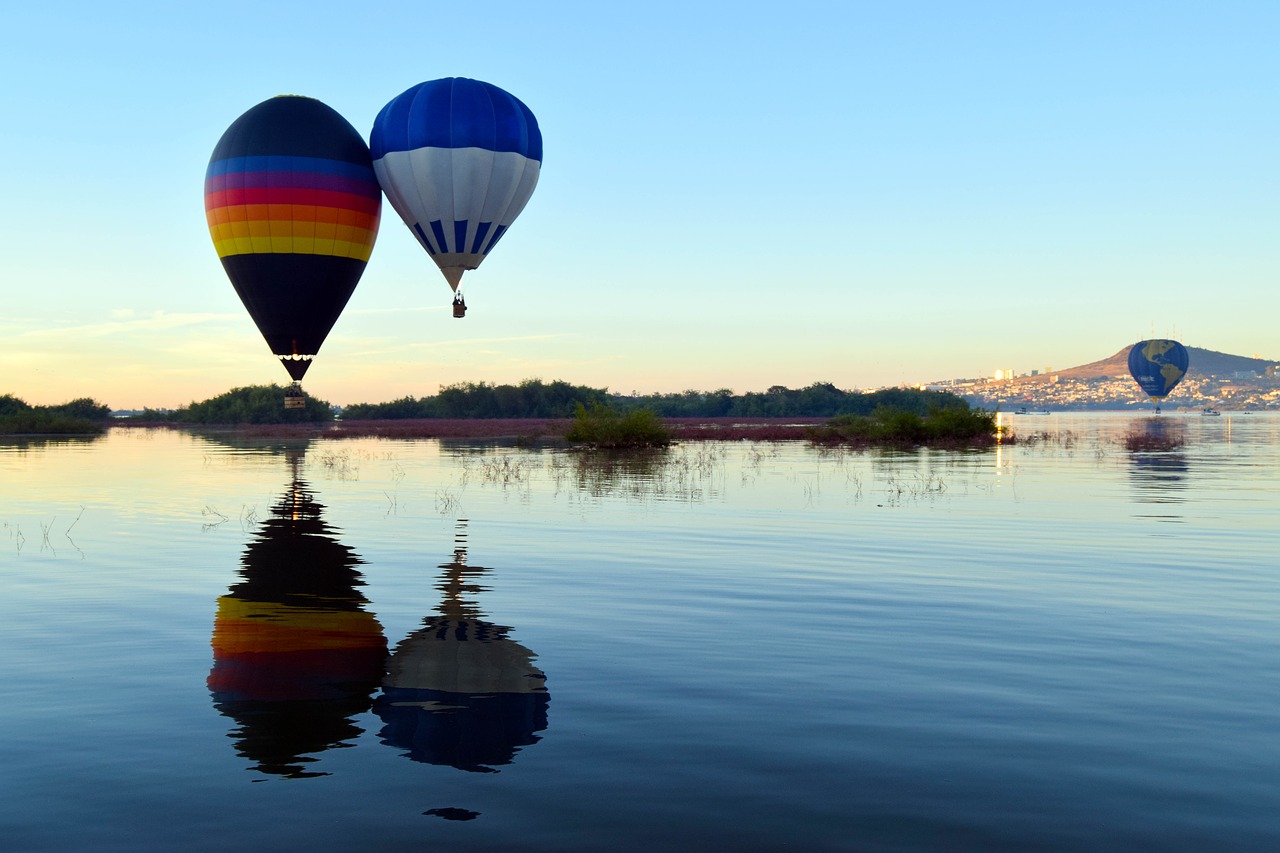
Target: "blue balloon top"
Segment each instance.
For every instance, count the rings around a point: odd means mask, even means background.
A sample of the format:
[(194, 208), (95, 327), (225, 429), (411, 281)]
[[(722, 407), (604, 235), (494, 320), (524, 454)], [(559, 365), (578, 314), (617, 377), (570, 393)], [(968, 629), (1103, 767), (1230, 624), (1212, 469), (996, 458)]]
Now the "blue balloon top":
[(377, 115), (370, 137), (371, 159), (378, 160), (389, 152), (414, 150), (421, 148), (478, 148), (498, 152), (515, 152), (536, 161), (542, 162), (542, 139), (536, 118), (524, 103), (503, 89), (485, 82), (466, 78), (442, 78), (413, 86), (389, 102)]

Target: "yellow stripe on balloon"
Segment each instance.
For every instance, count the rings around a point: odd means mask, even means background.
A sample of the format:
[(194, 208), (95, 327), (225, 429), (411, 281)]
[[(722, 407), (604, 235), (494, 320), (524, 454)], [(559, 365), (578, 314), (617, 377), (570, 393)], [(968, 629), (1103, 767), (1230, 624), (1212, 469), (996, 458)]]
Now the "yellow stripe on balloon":
[(237, 254), (270, 253), (318, 254), (353, 258), (368, 262), (377, 233), (370, 230), (326, 223), (266, 222), (234, 222), (210, 228), (219, 258)]

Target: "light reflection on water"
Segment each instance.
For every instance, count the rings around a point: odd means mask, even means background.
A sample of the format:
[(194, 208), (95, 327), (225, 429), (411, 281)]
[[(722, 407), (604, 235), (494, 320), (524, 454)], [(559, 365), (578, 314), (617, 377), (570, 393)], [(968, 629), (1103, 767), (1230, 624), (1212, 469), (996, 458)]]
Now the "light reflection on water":
[(5, 755), (0, 828), (12, 849), (347, 848), (435, 843), (470, 849), (808, 848), (825, 849), (1270, 849), (1280, 844), (1280, 664), (1277, 511), (1280, 507), (1280, 417), (1073, 415), (1007, 419), (1033, 441), (979, 452), (820, 451), (797, 444), (690, 444), (660, 453), (623, 457), (461, 442), (364, 440), (250, 441), (226, 435), (116, 430), (97, 441), (0, 443), (0, 676)]

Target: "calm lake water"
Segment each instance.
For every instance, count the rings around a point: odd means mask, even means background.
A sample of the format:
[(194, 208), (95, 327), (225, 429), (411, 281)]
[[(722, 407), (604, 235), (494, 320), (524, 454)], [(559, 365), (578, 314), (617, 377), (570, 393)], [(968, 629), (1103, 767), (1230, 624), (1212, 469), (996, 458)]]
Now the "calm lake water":
[[(93, 442), (0, 442), (0, 837), (6, 850), (321, 850), (446, 848), (453, 850), (967, 850), (1280, 850), (1280, 415), (1070, 414), (1008, 419), (1035, 442), (977, 452), (825, 452), (800, 444), (690, 443), (654, 455), (621, 459), (492, 444), (367, 439), (288, 442), (118, 429)], [(1128, 433), (1182, 441), (1174, 450), (1129, 451)]]

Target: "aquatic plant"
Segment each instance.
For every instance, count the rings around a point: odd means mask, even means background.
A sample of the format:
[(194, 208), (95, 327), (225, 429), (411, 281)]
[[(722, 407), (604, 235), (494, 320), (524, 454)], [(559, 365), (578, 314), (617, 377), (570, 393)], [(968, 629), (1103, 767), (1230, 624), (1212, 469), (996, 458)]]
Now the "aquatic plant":
[(807, 436), (814, 444), (905, 445), (989, 444), (998, 441), (1002, 429), (996, 424), (995, 415), (984, 410), (965, 407), (935, 408), (924, 415), (890, 406), (880, 406), (869, 415), (843, 415), (829, 420), (825, 425), (809, 428)]
[(670, 444), (672, 435), (660, 418), (652, 410), (638, 409), (624, 413), (612, 408), (594, 403), (590, 409), (578, 403), (575, 410), (574, 420), (564, 437), (567, 441), (596, 448), (624, 448), (663, 447)]

